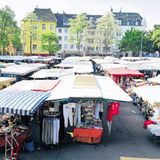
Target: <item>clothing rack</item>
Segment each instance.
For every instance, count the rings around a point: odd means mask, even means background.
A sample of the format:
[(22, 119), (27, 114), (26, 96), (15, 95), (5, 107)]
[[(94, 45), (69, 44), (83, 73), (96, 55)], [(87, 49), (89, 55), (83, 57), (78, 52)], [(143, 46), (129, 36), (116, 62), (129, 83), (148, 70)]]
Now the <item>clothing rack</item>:
[(47, 145), (55, 145), (59, 143), (59, 137), (60, 123), (60, 119), (55, 116), (44, 116), (47, 117), (43, 119), (42, 126), (42, 142), (46, 144)]

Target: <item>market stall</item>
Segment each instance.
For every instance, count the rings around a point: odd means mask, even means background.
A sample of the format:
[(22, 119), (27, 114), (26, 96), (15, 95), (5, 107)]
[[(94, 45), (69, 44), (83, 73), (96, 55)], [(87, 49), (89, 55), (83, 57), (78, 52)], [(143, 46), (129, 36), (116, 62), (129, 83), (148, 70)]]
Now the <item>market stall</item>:
[(107, 71), (107, 75), (109, 75), (118, 85), (125, 90), (129, 88), (132, 80), (131, 78), (138, 77), (144, 77), (144, 74), (139, 72), (140, 71), (125, 68), (122, 68), (118, 69), (108, 69)]
[(15, 78), (1, 77), (0, 78), (0, 90), (5, 88), (9, 86), (13, 83), (15, 82), (13, 81), (17, 80)]
[(10, 151), (10, 155), (12, 158), (15, 153), (18, 157), (19, 152), (23, 147), (25, 141), (30, 135), (30, 131), (29, 122), (30, 116), (32, 116), (35, 111), (41, 106), (43, 102), (49, 95), (49, 93), (45, 92), (28, 91), (12, 90), (1, 90), (0, 93), (0, 112), (2, 116), (0, 118), (0, 125), (1, 123), (0, 132), (0, 142), (2, 148), (5, 144), (5, 158), (7, 157), (8, 147), (12, 149)]
[(23, 79), (27, 78), (34, 72), (39, 70), (43, 68), (45, 68), (48, 66), (45, 64), (40, 64), (36, 63), (34, 64), (22, 63), (20, 64), (14, 64), (7, 66), (9, 67), (3, 68), (1, 70), (1, 76), (4, 77), (15, 77), (17, 82), (18, 81), (19, 81)]
[[(51, 91), (51, 96), (46, 100), (51, 101), (60, 101), (67, 100), (63, 105), (63, 113), (65, 130), (69, 130), (70, 127), (72, 127), (73, 139), (77, 141), (88, 143), (99, 143), (101, 139), (103, 130), (102, 126), (101, 117), (99, 113), (103, 110), (103, 102), (106, 98), (106, 100), (117, 101), (127, 101), (127, 102), (131, 101), (131, 98), (120, 88), (113, 81), (113, 80), (108, 77), (97, 76), (91, 75), (77, 75), (73, 76), (68, 76), (61, 78), (61, 82), (57, 85), (53, 91)], [(68, 122), (69, 119), (69, 124)]]

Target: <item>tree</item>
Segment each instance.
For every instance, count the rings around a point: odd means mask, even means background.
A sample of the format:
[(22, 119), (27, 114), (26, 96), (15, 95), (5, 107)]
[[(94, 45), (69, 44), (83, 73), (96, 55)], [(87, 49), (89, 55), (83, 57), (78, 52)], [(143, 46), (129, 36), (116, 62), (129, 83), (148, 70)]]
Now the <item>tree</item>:
[(153, 30), (152, 33), (152, 39), (156, 47), (157, 46), (160, 50), (160, 25), (155, 25)]
[(42, 45), (41, 45), (43, 50), (50, 52), (48, 53), (51, 54), (52, 54), (58, 51), (59, 49), (59, 40), (56, 34), (52, 32), (48, 32), (50, 33), (46, 33), (42, 35)]
[(15, 28), (18, 28), (17, 25), (16, 21), (14, 19), (15, 16), (13, 11), (7, 6), (3, 7), (5, 8), (0, 9), (0, 47), (2, 51), (3, 55), (5, 53), (5, 49), (11, 42), (11, 38), (14, 34), (15, 36)]
[(119, 49), (122, 51), (132, 51), (134, 56), (136, 56), (142, 51), (149, 52), (153, 52), (154, 48), (153, 41), (151, 40), (150, 33), (145, 32), (132, 28), (132, 29), (125, 32), (125, 34), (121, 40), (119, 44)]
[(27, 43), (24, 41), (26, 39), (29, 39), (30, 53), (31, 55), (33, 51), (32, 50), (32, 42), (35, 36), (36, 38), (37, 34), (37, 29), (36, 25), (38, 18), (36, 14), (32, 12), (30, 13), (28, 13), (28, 14), (24, 20), (23, 20), (25, 23), (24, 22), (22, 27), (23, 33), (23, 37), (27, 36), (26, 37), (28, 38), (23, 38), (23, 42), (23, 43)]
[(116, 42), (117, 38), (116, 34), (120, 32), (120, 29), (118, 25), (112, 12), (108, 12), (100, 18), (99, 19), (97, 22), (96, 31), (97, 36), (95, 37), (98, 42), (100, 42), (104, 48), (104, 52), (107, 53), (113, 43), (114, 44)]
[(78, 52), (80, 52), (80, 47), (85, 38), (84, 36), (85, 28), (86, 30), (89, 25), (86, 14), (82, 13), (82, 14), (77, 15), (75, 19), (70, 19), (69, 37), (70, 41), (73, 43), (75, 43), (78, 49)]
[(17, 50), (22, 47), (21, 38), (20, 39), (21, 33), (21, 32), (19, 28), (15, 28), (15, 31), (13, 37), (12, 35), (12, 40), (11, 40), (14, 48), (15, 48), (17, 54)]

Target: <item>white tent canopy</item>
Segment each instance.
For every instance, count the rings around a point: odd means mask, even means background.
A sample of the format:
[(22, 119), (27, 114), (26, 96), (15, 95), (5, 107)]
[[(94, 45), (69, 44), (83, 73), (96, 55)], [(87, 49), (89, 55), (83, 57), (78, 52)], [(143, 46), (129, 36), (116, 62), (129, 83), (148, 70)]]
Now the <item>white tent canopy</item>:
[(156, 86), (147, 86), (135, 87), (133, 88), (133, 92), (135, 93), (145, 101), (146, 101), (150, 104), (154, 106), (158, 106), (156, 105), (160, 106), (160, 86), (158, 85)]
[(2, 68), (1, 70), (3, 75), (4, 74), (12, 74), (19, 75), (23, 76), (34, 71), (36, 71), (42, 68), (45, 68), (46, 66), (46, 64), (37, 64), (39, 63), (28, 64), (23, 63), (19, 65), (14, 64), (9, 66), (5, 68)]
[(158, 77), (148, 78), (147, 81), (151, 83), (156, 83), (160, 84), (160, 75), (156, 76)]
[(58, 78), (63, 76), (70, 75), (74, 74), (74, 73), (73, 69), (42, 69), (32, 74), (31, 78), (36, 79), (41, 79), (54, 78)]
[(51, 95), (49, 96), (47, 100), (56, 100), (60, 99), (77, 98), (100, 98), (112, 100), (125, 101), (132, 101), (132, 100), (128, 95), (128, 94), (123, 91), (111, 78), (107, 77), (90, 75), (77, 75), (73, 76), (68, 76), (61, 78), (61, 82), (56, 86), (54, 90), (51, 91)]

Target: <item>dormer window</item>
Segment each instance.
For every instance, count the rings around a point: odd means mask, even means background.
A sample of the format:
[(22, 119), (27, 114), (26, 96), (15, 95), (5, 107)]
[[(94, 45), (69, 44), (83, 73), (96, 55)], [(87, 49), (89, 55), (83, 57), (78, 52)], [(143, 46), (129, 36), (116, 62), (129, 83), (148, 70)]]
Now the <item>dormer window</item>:
[(137, 22), (136, 20), (135, 25), (138, 26), (139, 24), (138, 20)]
[(128, 19), (127, 24), (128, 27), (129, 25), (130, 27), (131, 23)]
[(68, 23), (67, 19), (63, 19), (63, 25), (68, 25)]
[(122, 20), (120, 19), (117, 20), (118, 25), (122, 25)]

